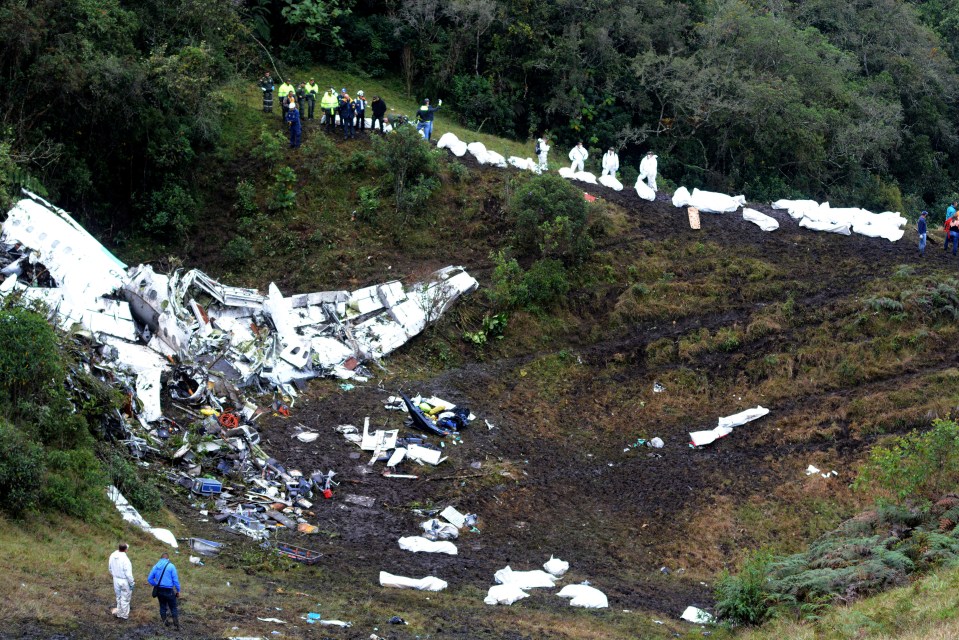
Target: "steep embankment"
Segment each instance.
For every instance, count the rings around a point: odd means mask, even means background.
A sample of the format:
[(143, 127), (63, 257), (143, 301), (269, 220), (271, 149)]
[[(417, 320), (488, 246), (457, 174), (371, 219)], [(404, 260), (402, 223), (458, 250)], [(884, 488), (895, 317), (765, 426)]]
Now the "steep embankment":
[[(505, 337), (478, 347), (461, 339), (493, 308), (482, 291), (461, 303), (432, 330), (391, 357), (372, 381), (347, 392), (331, 381), (314, 382), (287, 418), (261, 420), (264, 448), (288, 467), (304, 471), (335, 469), (342, 483), (334, 499), (314, 505), (321, 534), (295, 539), (324, 553), (319, 567), (288, 570), (201, 517), (193, 499), (170, 486), (171, 526), (180, 534), (223, 538), (236, 551), (203, 567), (184, 566), (189, 636), (284, 635), (312, 637), (298, 617), (310, 610), (355, 623), (342, 637), (368, 637), (375, 627), (389, 637), (498, 638), (664, 637), (696, 631), (676, 619), (686, 605), (710, 606), (712, 580), (754, 547), (794, 551), (856, 511), (860, 501), (848, 488), (858, 460), (877, 438), (926, 424), (931, 415), (948, 415), (959, 402), (956, 353), (939, 348), (956, 340), (948, 299), (926, 295), (940, 282), (955, 292), (955, 260), (932, 241), (925, 259), (917, 259), (910, 235), (898, 243), (806, 231), (779, 213), (780, 230), (765, 234), (736, 214), (703, 217), (703, 230), (690, 230), (681, 209), (596, 187), (603, 201), (590, 210), (596, 251), (571, 277), (573, 289), (550, 313), (511, 308)], [(264, 153), (280, 119), (256, 112), (253, 92), (237, 93), (236, 124), (222, 158), (210, 159), (209, 219), (190, 246), (168, 248), (168, 253), (239, 285), (276, 281), (287, 291), (349, 287), (417, 275), (449, 263), (464, 264), (488, 287), (495, 277), (489, 253), (512, 242), (507, 204), (526, 176), (443, 158), (436, 193), (412, 214), (395, 215), (367, 139), (344, 142), (308, 122), (301, 152)], [(396, 390), (435, 394), (471, 408), (480, 417), (437, 469), (408, 468), (419, 480), (385, 478), (373, 472), (333, 427), (350, 423), (402, 428), (402, 417), (382, 404)], [(576, 611), (550, 593), (539, 592), (508, 609), (481, 604), (495, 570), (538, 568), (552, 553), (572, 563), (569, 581), (587, 580), (609, 594), (611, 609), (600, 612)], [(415, 533), (422, 518), (412, 509), (448, 505), (480, 515), (479, 532), (465, 533), (457, 556), (414, 555), (398, 550), (396, 538)], [(688, 447), (688, 431), (715, 426), (716, 419), (761, 403), (772, 414), (703, 449)], [(34, 590), (14, 616), (26, 635), (70, 624)], [(414, 576), (435, 575), (451, 583), (447, 591), (431, 595), (381, 589), (376, 581), (379, 570)], [(58, 590), (71, 594), (87, 581), (105, 609), (111, 594), (96, 559), (78, 560)], [(69, 596), (83, 628), (103, 637), (130, 637)], [(275, 177), (286, 166), (294, 172), (295, 207), (277, 207)], [(143, 598), (136, 608), (133, 636), (156, 633)], [(299, 423), (321, 433), (309, 446), (290, 438)], [(807, 464), (839, 471), (830, 480), (802, 473)], [(348, 492), (376, 499), (371, 509), (343, 502)], [(411, 624), (386, 633), (382, 624), (395, 613)], [(640, 438), (663, 438), (664, 449), (631, 446)], [(897, 312), (875, 301), (887, 298), (903, 303)], [(279, 617), (291, 626), (259, 622), (256, 617)], [(43, 540), (41, 548), (54, 553), (61, 542)], [(23, 533), (8, 525), (5, 534), (22, 542)]]

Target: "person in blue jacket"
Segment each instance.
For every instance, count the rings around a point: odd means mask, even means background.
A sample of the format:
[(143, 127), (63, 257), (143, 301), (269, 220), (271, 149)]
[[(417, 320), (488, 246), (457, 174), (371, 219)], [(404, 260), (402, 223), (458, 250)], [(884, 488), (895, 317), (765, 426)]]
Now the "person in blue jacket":
[(170, 560), (168, 553), (163, 553), (160, 559), (153, 567), (147, 579), (148, 583), (157, 588), (157, 597), (159, 604), (160, 616), (165, 626), (169, 626), (168, 609), (175, 629), (180, 630), (177, 601), (179, 597), (181, 588), (176, 568)]
[(922, 211), (917, 224), (917, 229), (919, 237), (919, 255), (923, 256), (925, 251), (927, 236), (927, 224), (926, 219), (927, 215), (927, 211)]
[(299, 110), (295, 101), (291, 101), (285, 117), (286, 122), (289, 128), (290, 136), (290, 149), (299, 149), (301, 142), (301, 134), (302, 130)]
[(949, 207), (947, 207), (945, 220), (946, 230), (946, 235), (944, 243), (944, 251), (948, 249), (950, 239), (950, 235), (948, 227), (950, 219), (956, 215), (958, 203), (954, 201)]
[(344, 139), (352, 139), (354, 136), (354, 125), (356, 117), (355, 104), (348, 94), (343, 94), (340, 102), (339, 113), (344, 135)]

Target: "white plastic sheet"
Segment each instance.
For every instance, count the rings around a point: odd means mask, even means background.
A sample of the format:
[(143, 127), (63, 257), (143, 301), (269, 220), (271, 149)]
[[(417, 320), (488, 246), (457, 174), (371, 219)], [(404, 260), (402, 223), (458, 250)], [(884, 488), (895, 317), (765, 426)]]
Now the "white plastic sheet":
[(649, 201), (655, 201), (656, 194), (640, 176), (635, 183), (635, 189), (639, 198)]
[(752, 222), (758, 226), (764, 231), (770, 232), (779, 229), (779, 223), (776, 219), (772, 217), (750, 208), (743, 208), (743, 219)]
[(715, 618), (707, 612), (693, 606), (688, 606), (681, 615), (681, 619), (698, 624), (706, 624), (714, 622)]
[(703, 446), (711, 443), (720, 438), (724, 437), (734, 430), (730, 427), (717, 427), (713, 429), (694, 432), (690, 432), (690, 441), (695, 446)]
[(550, 559), (543, 565), (545, 571), (558, 578), (564, 575), (569, 570), (569, 563), (558, 558), (556, 558), (551, 555)]
[(475, 142), (467, 144), (467, 149), (475, 158), (480, 165), (486, 164), (489, 162), (487, 149), (483, 143), (479, 142)]
[(458, 555), (456, 546), (452, 543), (448, 541), (432, 541), (422, 537), (415, 536), (404, 537), (399, 539), (398, 543), (401, 549), (413, 552), (440, 553), (451, 555)]
[(591, 184), (598, 184), (595, 175), (589, 172), (585, 171), (580, 171), (573, 174), (573, 179)]
[(533, 171), (534, 172), (538, 170), (538, 164), (530, 158), (523, 158), (516, 156), (510, 156), (508, 160), (509, 164), (521, 170)]
[(608, 608), (608, 598), (603, 592), (589, 585), (584, 584), (566, 585), (557, 595), (564, 598), (571, 598), (570, 605), (575, 607), (592, 608)]
[(497, 152), (491, 150), (487, 150), (486, 155), (486, 159), (487, 163), (501, 168), (506, 168), (508, 165), (505, 157)]
[(701, 212), (714, 213), (722, 213), (735, 212), (739, 207), (744, 206), (746, 201), (745, 196), (741, 195), (737, 196), (731, 196), (716, 192), (704, 191), (694, 188), (687, 205), (695, 207)]
[(622, 191), (623, 187), (623, 184), (613, 176), (609, 175), (602, 175), (598, 180), (599, 183), (603, 185), (616, 191)]
[(521, 599), (528, 597), (530, 595), (513, 584), (501, 584), (490, 587), (488, 594), (484, 599), (484, 603), (488, 605), (510, 605)]
[(691, 197), (690, 193), (685, 187), (681, 186), (674, 193), (672, 200), (672, 204), (676, 207), (684, 207), (689, 205)]
[(564, 178), (569, 179), (574, 179), (575, 172), (571, 168), (567, 167), (561, 167), (558, 171), (559, 175)]
[(524, 590), (534, 588), (551, 588), (555, 586), (556, 577), (542, 570), (522, 571), (513, 571), (509, 565), (494, 574), (494, 579), (496, 583), (513, 585)]
[(780, 199), (771, 204), (772, 208), (779, 210), (786, 210), (789, 215), (795, 220), (800, 220), (807, 212), (815, 210), (819, 208), (819, 203), (813, 200), (796, 200)]
[(433, 576), (428, 576), (418, 579), (395, 575), (384, 571), (379, 572), (379, 581), (381, 586), (397, 588), (406, 588), (424, 591), (441, 591), (447, 588), (448, 583), (445, 581)]
[(851, 235), (851, 225), (847, 223), (839, 223), (824, 219), (812, 218), (804, 216), (799, 220), (799, 226), (805, 228), (818, 231), (824, 231), (846, 235)]
[(759, 405), (754, 408), (750, 409), (725, 417), (719, 418), (717, 427), (722, 428), (732, 428), (737, 427), (764, 416), (768, 414), (770, 410)]

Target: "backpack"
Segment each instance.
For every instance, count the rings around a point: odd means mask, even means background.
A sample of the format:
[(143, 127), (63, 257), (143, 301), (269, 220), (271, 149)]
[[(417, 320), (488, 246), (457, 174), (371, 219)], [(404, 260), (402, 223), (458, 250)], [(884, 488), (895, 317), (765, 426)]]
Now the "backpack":
[(539, 140), (537, 140), (535, 147), (535, 151), (536, 155), (540, 155), (541, 153), (541, 144)]

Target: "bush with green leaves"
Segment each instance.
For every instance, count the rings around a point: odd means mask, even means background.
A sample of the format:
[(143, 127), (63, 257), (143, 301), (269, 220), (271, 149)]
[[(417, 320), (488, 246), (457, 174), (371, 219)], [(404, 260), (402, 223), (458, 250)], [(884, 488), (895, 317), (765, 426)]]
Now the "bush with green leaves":
[(61, 385), (67, 373), (56, 333), (44, 317), (33, 311), (20, 307), (12, 306), (0, 311), (0, 404), (12, 409), (28, 397), (45, 396), (49, 391)]
[(38, 506), (45, 473), (44, 457), (42, 448), (30, 440), (6, 420), (0, 420), (0, 497), (0, 509), (12, 516), (17, 517)]
[(87, 520), (94, 518), (106, 503), (104, 487), (107, 483), (107, 477), (90, 447), (81, 449), (63, 450), (48, 449), (46, 453), (46, 466), (48, 471), (42, 491), (42, 501), (45, 509), (56, 511)]
[(188, 188), (181, 183), (171, 179), (165, 182), (161, 189), (152, 192), (149, 196), (145, 216), (142, 223), (145, 230), (157, 236), (163, 236), (171, 233), (180, 238), (185, 237), (193, 227), (196, 221), (198, 207), (196, 201)]
[(116, 487), (130, 502), (134, 507), (143, 512), (149, 513), (161, 510), (163, 506), (163, 495), (152, 478), (145, 478), (139, 469), (123, 453), (106, 445), (101, 445), (99, 450), (103, 468), (109, 483)]
[(385, 174), (387, 189), (391, 193), (396, 211), (408, 217), (422, 207), (439, 185), (436, 177), (438, 170), (438, 154), (412, 126), (401, 126), (385, 136), (374, 137), (373, 144), (376, 167)]
[(292, 208), (296, 205), (296, 193), (293, 188), (295, 186), (297, 179), (296, 173), (289, 166), (284, 166), (277, 171), (274, 177), (274, 185), (273, 198), (270, 204), (270, 208), (276, 210), (284, 210)]
[(930, 430), (924, 432), (914, 431), (906, 435), (893, 438), (890, 442), (873, 447), (854, 484), (854, 488), (878, 493), (882, 498), (898, 503), (907, 501), (930, 502), (955, 489), (959, 484), (959, 425), (953, 420), (936, 420)]
[(259, 207), (256, 201), (256, 188), (254, 184), (247, 180), (242, 180), (237, 183), (236, 191), (237, 195), (237, 202), (240, 212), (248, 216), (253, 216), (259, 212)]
[(530, 178), (516, 188), (508, 204), (509, 213), (513, 222), (516, 247), (523, 255), (561, 260), (565, 264), (569, 265), (581, 262), (588, 256), (592, 248), (592, 243), (587, 233), (588, 219), (588, 207), (581, 190), (557, 175), (548, 173)]
[(223, 255), (229, 261), (241, 265), (248, 263), (253, 258), (255, 254), (253, 245), (251, 241), (245, 237), (239, 235), (234, 237), (224, 245)]
[(523, 270), (515, 258), (507, 258), (504, 250), (491, 254), (494, 265), (491, 284), (485, 293), (495, 308), (505, 310), (521, 308), (536, 312), (546, 311), (562, 303), (571, 289), (567, 269), (561, 261), (553, 259), (544, 259), (534, 262), (528, 270)]
[(261, 126), (258, 143), (253, 150), (253, 155), (261, 160), (271, 167), (284, 157), (284, 152), (288, 145), (288, 139), (282, 132), (277, 130), (273, 127), (265, 124)]
[(372, 222), (376, 219), (378, 211), (381, 205), (381, 200), (379, 196), (380, 187), (365, 185), (358, 188), (358, 193), (359, 205), (357, 210), (357, 214), (360, 219), (367, 222)]
[(772, 561), (772, 555), (765, 551), (758, 551), (747, 556), (737, 574), (724, 573), (716, 584), (716, 611), (720, 618), (744, 624), (757, 625), (765, 621), (770, 615), (771, 596), (769, 592), (768, 577), (769, 566)]

